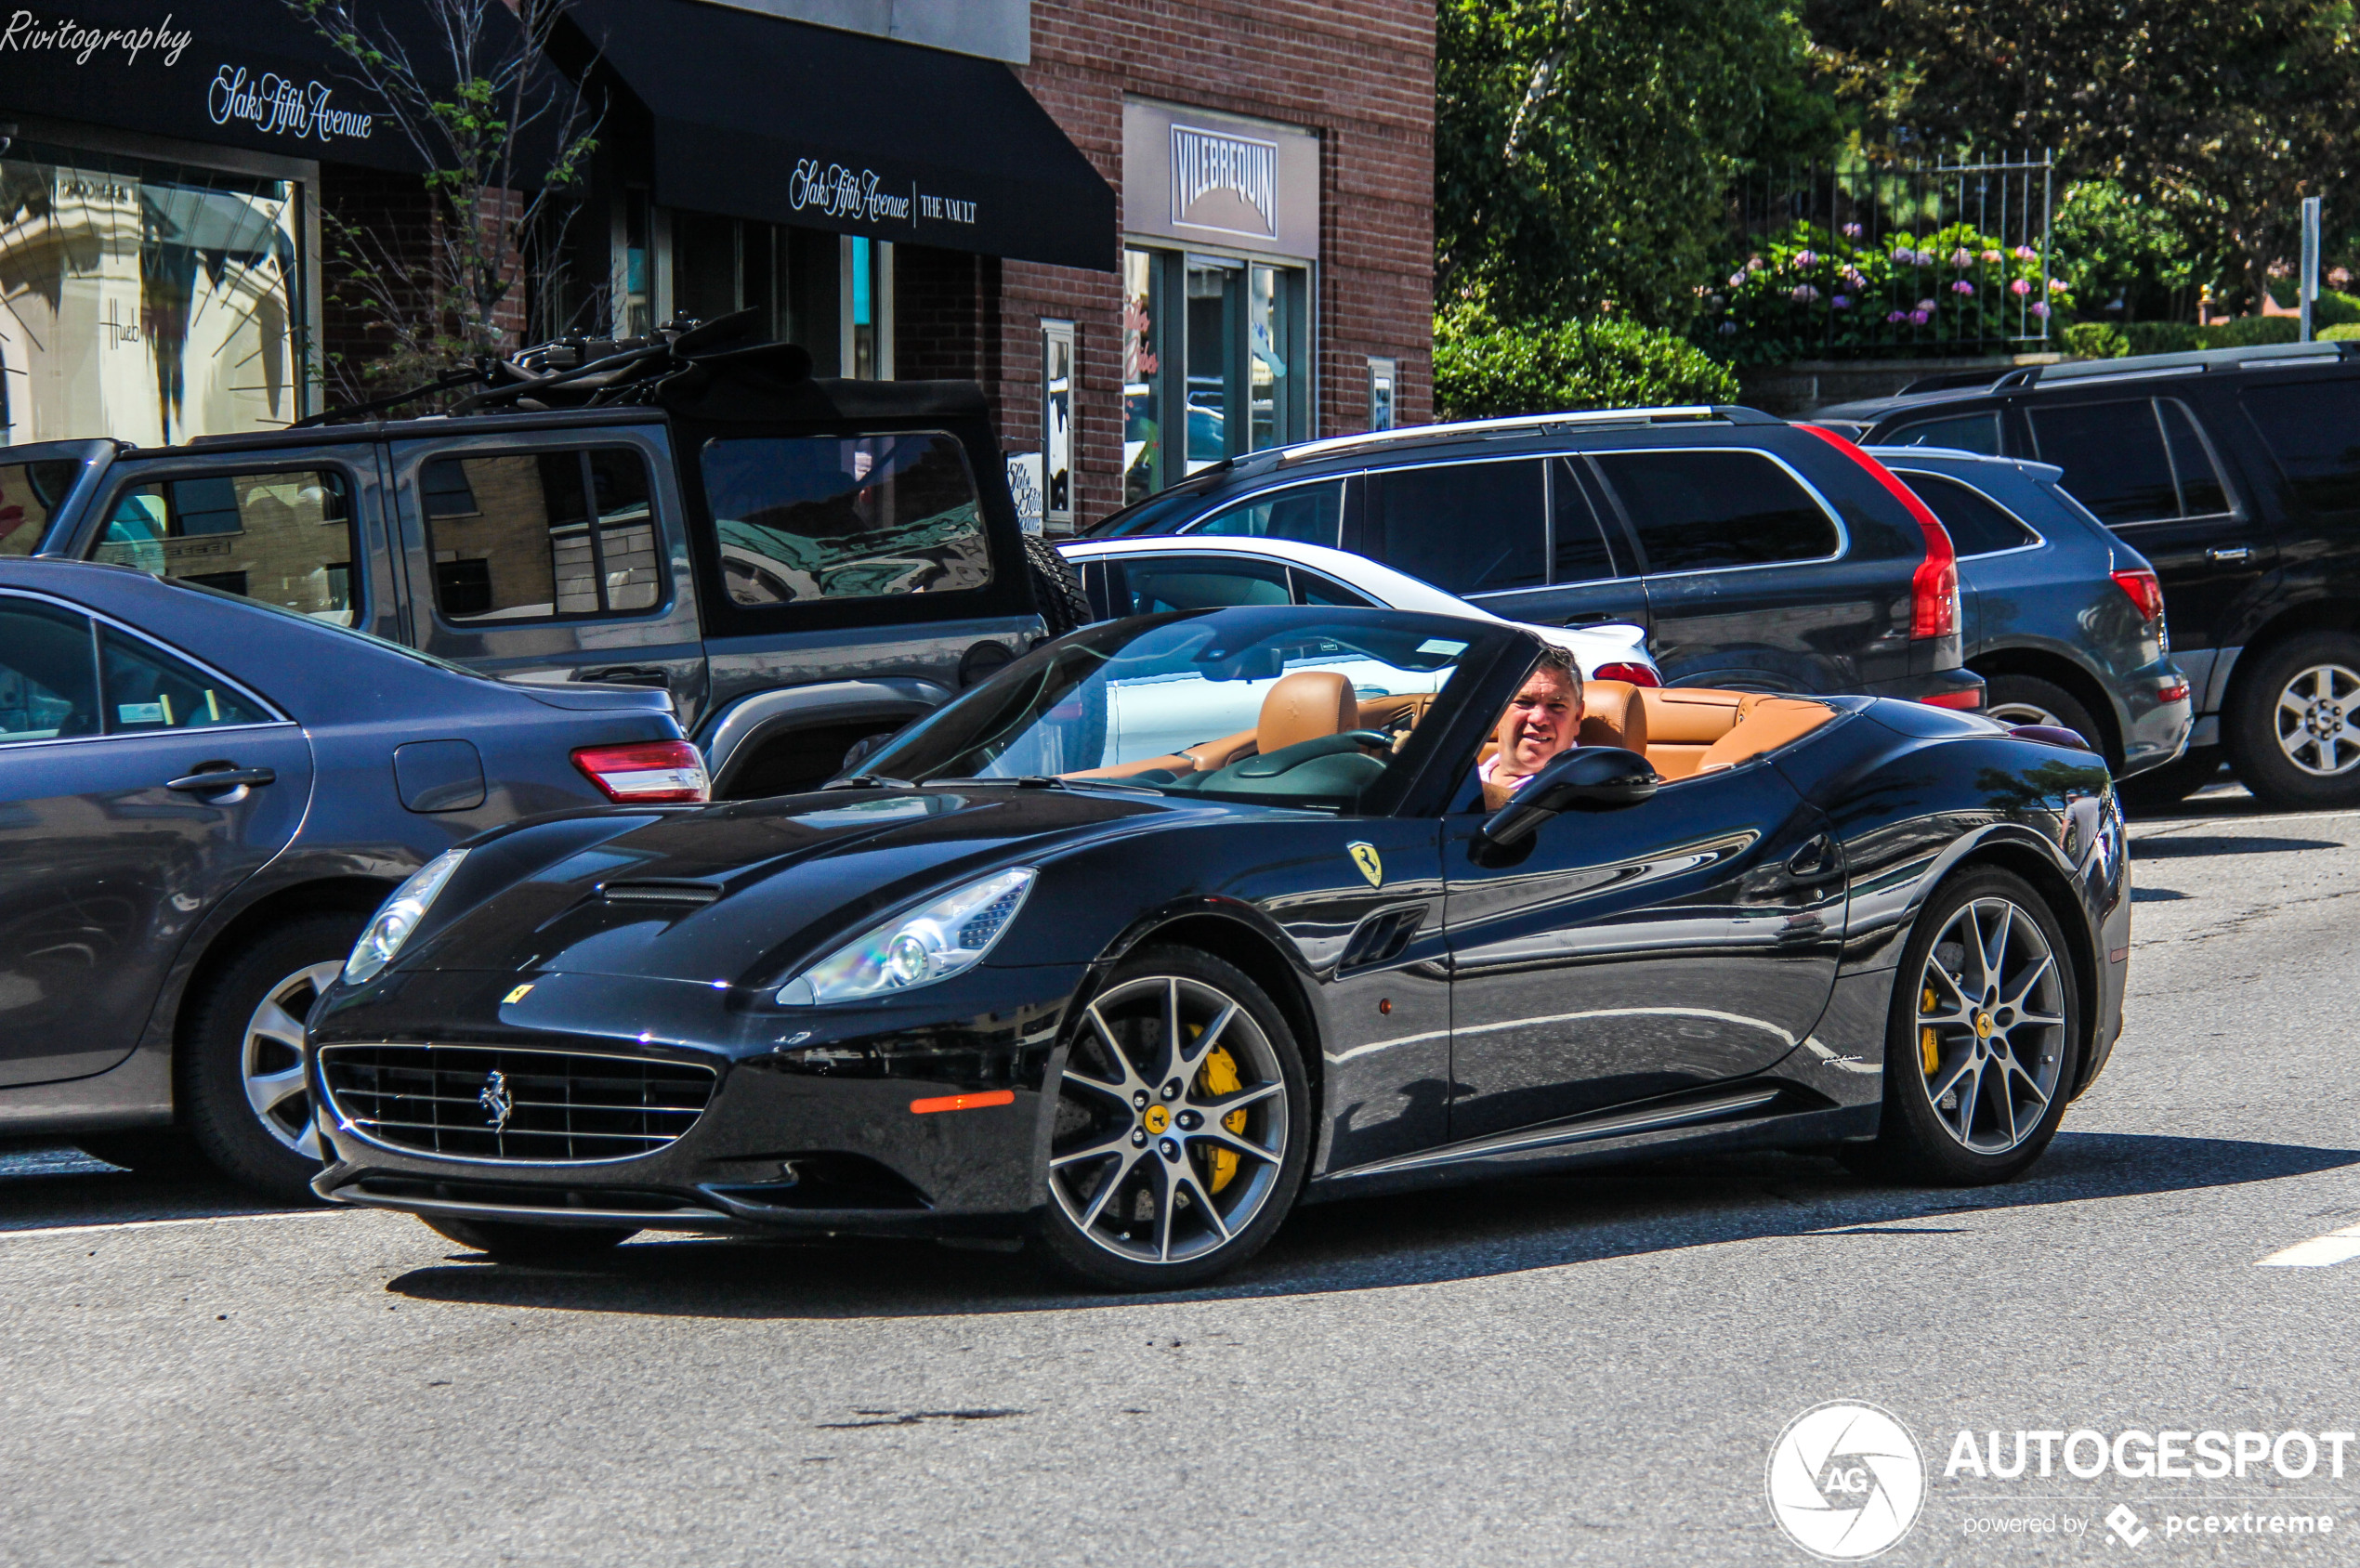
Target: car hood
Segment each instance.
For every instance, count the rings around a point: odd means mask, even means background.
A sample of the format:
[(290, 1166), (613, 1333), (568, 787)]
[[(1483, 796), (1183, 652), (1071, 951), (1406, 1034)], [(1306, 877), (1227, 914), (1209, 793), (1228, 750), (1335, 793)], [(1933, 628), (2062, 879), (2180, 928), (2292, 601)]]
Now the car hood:
[[(771, 987), (829, 944), (848, 939), (915, 899), (1012, 864), (1031, 864), (1082, 843), (1236, 808), (1141, 794), (992, 785), (835, 791), (717, 806), (649, 819), (641, 814), (622, 832), (579, 848), (578, 832), (558, 857), (480, 897), (405, 953), (396, 968), (610, 974), (729, 987)], [(490, 847), (505, 858), (526, 851), (533, 829)]]

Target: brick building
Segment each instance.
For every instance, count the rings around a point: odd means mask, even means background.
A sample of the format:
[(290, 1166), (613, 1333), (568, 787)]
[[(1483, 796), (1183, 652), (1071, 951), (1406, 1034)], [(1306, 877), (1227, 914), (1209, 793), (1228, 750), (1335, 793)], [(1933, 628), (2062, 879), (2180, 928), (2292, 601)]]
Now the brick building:
[[(672, 318), (762, 309), (775, 335), (806, 344), (826, 375), (976, 378), (994, 397), (1013, 474), (1053, 533), (1076, 529), (1226, 454), (1427, 416), (1429, 399), (1434, 7), (1409, 0), (570, 0), (567, 68), (591, 85), (605, 113), (587, 193), (570, 228), (568, 291), (525, 334), (576, 330), (636, 336)], [(426, 231), (419, 167), (321, 43), (277, 0), (216, 0), (177, 23), (162, 0), (86, 0), (80, 20), (115, 41), (85, 59), (75, 38), (20, 31), (0, 56), (0, 180), (11, 215), (0, 238), (0, 284), (25, 306), (0, 321), (0, 442), (105, 433), (148, 442), (283, 424), (321, 405), (320, 352), (361, 358), (376, 347), (324, 284), (323, 209), (397, 244)], [(387, 25), (424, 26), (419, 0), (373, 0)]]

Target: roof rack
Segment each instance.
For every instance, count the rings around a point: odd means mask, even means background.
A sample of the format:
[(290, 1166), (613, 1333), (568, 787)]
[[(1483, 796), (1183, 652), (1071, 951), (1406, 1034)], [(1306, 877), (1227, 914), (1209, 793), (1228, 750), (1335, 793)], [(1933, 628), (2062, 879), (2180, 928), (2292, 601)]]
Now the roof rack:
[(1231, 461), (1238, 469), (1249, 471), (1275, 464), (1286, 464), (1341, 452), (1462, 435), (1497, 436), (1554, 433), (1561, 430), (1682, 423), (1783, 424), (1777, 417), (1741, 405), (1684, 405), (1632, 409), (1573, 411), (1443, 423), (1335, 437), (1245, 454)]
[(2262, 345), (2208, 350), (2196, 350), (2029, 367), (2030, 373), (2021, 385), (2056, 381), (2088, 382), (2244, 369), (2265, 369), (2314, 363), (2335, 363), (2350, 358), (2360, 346), (2340, 341)]

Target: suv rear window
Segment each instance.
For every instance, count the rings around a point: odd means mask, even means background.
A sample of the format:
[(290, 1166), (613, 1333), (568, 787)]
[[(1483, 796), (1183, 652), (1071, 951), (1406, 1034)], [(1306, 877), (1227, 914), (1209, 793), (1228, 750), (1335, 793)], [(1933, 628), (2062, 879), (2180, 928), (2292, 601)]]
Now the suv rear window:
[(0, 464), (0, 556), (29, 556), (39, 545), (57, 504), (62, 501), (76, 478), (81, 465), (72, 462)]
[(2360, 511), (2360, 380), (2338, 379), (2246, 389), (2242, 398), (2252, 424), (2277, 463), (2301, 504), (2314, 512)]
[(353, 625), (353, 505), (345, 476), (335, 468), (239, 474), (218, 473), (136, 484), (117, 492), (91, 558), (256, 600), (344, 626)]
[(2172, 399), (2143, 399), (2102, 403), (2036, 406), (2029, 411), (2039, 457), (2064, 468), (2064, 487), (2105, 524), (2118, 525), (2217, 515), (2230, 510), (2226, 490), (2212, 456), (2184, 405)]
[(700, 461), (730, 600), (751, 607), (978, 589), (991, 581), (991, 561), (976, 486), (960, 442), (947, 432), (921, 431), (849, 437), (716, 438), (704, 443)]
[(1948, 533), (1960, 558), (1986, 555), (2040, 542), (2039, 537), (2013, 514), (1972, 486), (1950, 477), (1897, 467), (1895, 471), (1934, 513)]
[(1616, 491), (1645, 553), (1647, 571), (1657, 573), (1703, 570), (1828, 558), (1838, 553), (1841, 539), (1829, 516), (1784, 467), (1757, 451), (1687, 450), (1599, 453), (1593, 460)]
[(1963, 451), (1985, 455), (1999, 455), (2002, 451), (1998, 411), (1984, 412), (1924, 421), (1904, 425), (1879, 438), (1878, 445), (1927, 447)]

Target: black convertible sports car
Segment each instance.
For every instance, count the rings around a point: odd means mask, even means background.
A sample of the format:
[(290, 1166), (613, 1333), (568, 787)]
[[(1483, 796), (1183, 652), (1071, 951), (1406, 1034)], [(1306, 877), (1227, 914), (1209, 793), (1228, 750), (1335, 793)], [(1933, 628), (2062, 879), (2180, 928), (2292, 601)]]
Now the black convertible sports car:
[(579, 1255), (642, 1229), (1031, 1237), (1067, 1271), (1102, 1286), (1160, 1287), (1200, 1280), (1254, 1253), (1298, 1201), (1709, 1148), (1807, 1146), (1917, 1181), (2005, 1181), (2036, 1158), (2118, 1035), (2131, 908), (2122, 829), (2105, 768), (2066, 731), (2025, 731), (1908, 702), (1590, 684), (1580, 740), (1510, 797), (1476, 772), (1501, 710), (1545, 652), (1517, 627), (1396, 612), (1282, 606), (1105, 622), (1051, 643), (901, 736), (820, 792), (751, 803), (586, 813), (493, 831), (430, 864), (381, 911), (311, 1020), (315, 1100), (334, 1158), (315, 1185), (328, 1198), (414, 1212), (454, 1239), (511, 1259)]

